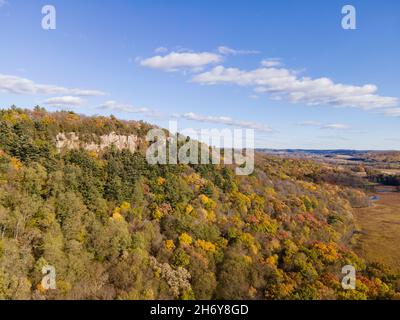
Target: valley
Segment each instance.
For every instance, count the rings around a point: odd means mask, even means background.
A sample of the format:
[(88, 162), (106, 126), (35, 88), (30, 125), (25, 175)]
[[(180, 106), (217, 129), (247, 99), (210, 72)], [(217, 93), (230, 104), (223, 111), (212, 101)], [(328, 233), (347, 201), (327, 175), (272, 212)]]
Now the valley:
[(355, 219), (356, 227), (359, 231), (353, 240), (353, 248), (363, 258), (370, 262), (376, 262), (383, 263), (396, 271), (400, 271), (400, 193), (393, 187), (385, 187), (379, 186), (374, 194), (377, 198), (370, 207), (364, 208), (359, 208), (355, 210)]
[(266, 153), (276, 155), (282, 158), (307, 159), (320, 163), (331, 170), (339, 170), (349, 177), (342, 179), (342, 183), (350, 184), (365, 191), (369, 197), (369, 205), (364, 205), (354, 209), (355, 231), (351, 241), (352, 247), (357, 254), (368, 262), (382, 264), (396, 272), (400, 272), (400, 194), (399, 190), (400, 180), (400, 152), (392, 151), (368, 151), (346, 150), (262, 150)]

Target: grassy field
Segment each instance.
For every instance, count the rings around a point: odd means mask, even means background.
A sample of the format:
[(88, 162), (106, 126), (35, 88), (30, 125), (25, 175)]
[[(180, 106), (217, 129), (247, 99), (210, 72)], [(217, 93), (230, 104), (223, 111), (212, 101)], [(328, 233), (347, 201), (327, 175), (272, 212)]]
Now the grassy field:
[(355, 213), (356, 226), (360, 233), (353, 239), (353, 248), (358, 254), (368, 261), (384, 263), (395, 270), (400, 272), (400, 193), (387, 188), (381, 188), (377, 194), (379, 198), (371, 207), (365, 208), (357, 209)]

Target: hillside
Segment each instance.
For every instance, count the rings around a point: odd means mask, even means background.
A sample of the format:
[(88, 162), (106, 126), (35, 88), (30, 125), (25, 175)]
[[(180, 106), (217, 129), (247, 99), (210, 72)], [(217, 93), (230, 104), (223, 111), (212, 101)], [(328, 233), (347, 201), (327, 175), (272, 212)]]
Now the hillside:
[[(353, 209), (368, 205), (368, 198), (363, 192), (346, 183), (345, 173), (327, 169), (312, 161), (280, 158), (263, 154), (257, 154), (255, 172), (250, 176), (236, 176), (229, 166), (199, 165), (148, 165), (144, 153), (146, 149), (145, 135), (152, 126), (143, 122), (121, 121), (113, 117), (87, 117), (68, 112), (50, 113), (38, 107), (31, 111), (14, 108), (0, 111), (0, 299), (379, 299), (399, 298), (399, 277), (392, 274), (383, 266), (366, 264), (348, 246), (354, 230)], [(357, 267), (357, 289), (346, 291), (341, 288), (342, 268), (345, 264)], [(46, 265), (54, 266), (57, 273), (57, 290), (46, 290), (41, 285), (41, 268)]]

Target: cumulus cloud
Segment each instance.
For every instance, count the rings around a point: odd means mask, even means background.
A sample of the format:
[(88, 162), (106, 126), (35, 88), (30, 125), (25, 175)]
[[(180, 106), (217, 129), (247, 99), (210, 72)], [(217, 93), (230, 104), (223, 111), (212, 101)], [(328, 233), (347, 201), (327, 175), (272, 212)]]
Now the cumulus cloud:
[(45, 100), (44, 103), (45, 104), (52, 107), (56, 107), (73, 106), (81, 106), (84, 102), (84, 100), (78, 97), (70, 96), (64, 96), (62, 97), (56, 97)]
[(239, 50), (235, 49), (225, 46), (219, 46), (218, 49), (217, 49), (220, 54), (225, 55), (243, 55), (254, 54), (258, 54), (261, 52), (254, 50)]
[(207, 65), (218, 63), (223, 60), (220, 55), (208, 52), (170, 52), (169, 54), (162, 56), (160, 55), (140, 60), (140, 64), (145, 67), (167, 71), (191, 70), (200, 70)]
[(365, 110), (394, 107), (398, 105), (398, 98), (381, 96), (377, 94), (377, 86), (370, 84), (359, 86), (336, 83), (330, 79), (325, 77), (313, 79), (308, 77), (299, 77), (296, 72), (290, 70), (285, 68), (267, 67), (260, 68), (250, 71), (246, 71), (235, 68), (226, 68), (222, 66), (216, 66), (212, 70), (202, 73), (196, 75), (192, 78), (192, 82), (204, 85), (230, 84), (253, 87), (257, 93), (267, 93), (279, 98), (285, 98), (294, 103), (305, 103), (309, 105), (318, 105), (325, 104), (342, 107), (353, 107)]
[(142, 107), (138, 108), (130, 104), (126, 104), (117, 102), (117, 101), (110, 100), (105, 102), (100, 106), (99, 105), (99, 109), (106, 110), (113, 112), (129, 113), (134, 114), (141, 114), (152, 117), (159, 117), (160, 115), (157, 111), (144, 107)]
[(31, 80), (23, 78), (17, 76), (0, 74), (0, 92), (13, 94), (24, 95), (61, 95), (84, 96), (103, 96), (107, 94), (100, 91), (95, 90), (91, 90), (72, 88), (72, 89), (59, 86), (43, 84), (38, 84)]
[(257, 131), (270, 133), (274, 131), (272, 128), (266, 125), (254, 122), (241, 120), (236, 120), (229, 117), (221, 116), (206, 116), (197, 114), (190, 112), (191, 113), (186, 113), (182, 115), (178, 115), (178, 117), (188, 120), (201, 122), (212, 123), (220, 124), (237, 127), (257, 130)]

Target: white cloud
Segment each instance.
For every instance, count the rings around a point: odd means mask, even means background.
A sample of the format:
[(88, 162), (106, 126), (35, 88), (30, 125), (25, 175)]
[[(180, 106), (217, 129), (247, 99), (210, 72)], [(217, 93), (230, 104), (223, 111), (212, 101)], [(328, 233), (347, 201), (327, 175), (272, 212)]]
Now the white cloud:
[(45, 100), (44, 103), (45, 104), (52, 107), (59, 107), (70, 106), (68, 107), (75, 106), (81, 106), (84, 102), (84, 100), (78, 97), (70, 96), (64, 96), (62, 97), (56, 97)]
[(275, 97), (285, 98), (294, 103), (305, 103), (309, 105), (317, 105), (326, 104), (343, 107), (353, 107), (365, 110), (394, 107), (398, 105), (398, 98), (377, 95), (377, 86), (370, 84), (359, 86), (335, 83), (330, 79), (325, 77), (314, 79), (306, 77), (301, 78), (293, 71), (283, 68), (261, 68), (250, 71), (245, 71), (235, 68), (226, 68), (222, 66), (216, 66), (210, 71), (195, 75), (192, 79), (192, 82), (205, 85), (232, 84), (253, 87), (257, 93), (266, 93), (271, 94)]
[(211, 123), (221, 124), (231, 126), (243, 128), (253, 129), (262, 132), (266, 132), (270, 133), (274, 131), (272, 128), (266, 125), (254, 122), (241, 120), (236, 120), (229, 117), (221, 116), (208, 116), (200, 115), (190, 112), (177, 117), (183, 118), (187, 120), (202, 122)]
[(95, 90), (77, 89), (75, 88), (71, 89), (54, 85), (38, 84), (31, 80), (11, 75), (6, 75), (0, 74), (0, 92), (13, 94), (26, 95), (62, 95), (85, 96), (103, 96), (107, 94), (100, 91)]
[(348, 125), (339, 123), (324, 124), (320, 122), (314, 121), (303, 121), (305, 122), (300, 122), (298, 125), (302, 126), (317, 127), (320, 129), (342, 130), (346, 130), (351, 128)]
[(385, 138), (384, 140), (388, 141), (399, 142), (400, 142), (400, 138)]
[(277, 58), (268, 58), (270, 59), (265, 59), (261, 61), (261, 65), (268, 68), (275, 67), (283, 66), (282, 65), (281, 59)]
[(155, 49), (154, 52), (157, 53), (164, 53), (168, 52), (168, 48), (164, 47), (159, 47)]
[(0, 8), (8, 4), (9, 3), (5, 0), (0, 0)]
[(99, 108), (100, 109), (107, 110), (113, 112), (131, 113), (134, 114), (143, 114), (147, 116), (153, 117), (157, 117), (161, 116), (157, 111), (144, 107), (138, 108), (130, 104), (126, 104), (117, 102), (112, 100), (103, 103)]
[(305, 122), (301, 122), (297, 125), (304, 126), (319, 127), (322, 125), (320, 122), (312, 121), (303, 121)]
[(159, 69), (165, 71), (175, 71), (188, 69), (191, 70), (199, 70), (205, 66), (210, 64), (214, 64), (220, 62), (223, 58), (221, 56), (213, 53), (205, 52), (198, 53), (192, 52), (172, 52), (164, 56), (156, 56), (139, 61), (141, 65), (147, 67), (155, 69)]
[(338, 136), (317, 136), (317, 138), (323, 139), (334, 140), (349, 141), (350, 139), (346, 137)]
[(225, 55), (244, 55), (253, 54), (257, 54), (261, 53), (259, 51), (251, 50), (239, 50), (235, 49), (225, 46), (219, 46), (218, 49), (217, 49), (220, 54)]
[(349, 126), (344, 124), (336, 123), (332, 123), (334, 124), (330, 124), (324, 125), (320, 128), (322, 129), (326, 129), (341, 130), (345, 130), (349, 129)]
[(384, 113), (386, 116), (395, 117), (400, 117), (400, 108), (389, 108), (391, 109), (386, 109)]

